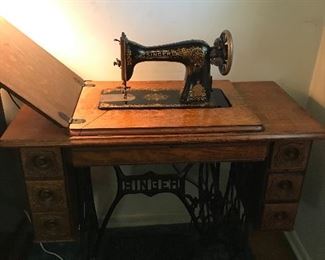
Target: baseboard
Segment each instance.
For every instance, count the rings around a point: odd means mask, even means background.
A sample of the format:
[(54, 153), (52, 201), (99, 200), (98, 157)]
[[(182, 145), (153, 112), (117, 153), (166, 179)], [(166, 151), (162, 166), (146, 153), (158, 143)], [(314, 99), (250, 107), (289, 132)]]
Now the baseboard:
[(291, 231), (293, 232), (284, 232), (285, 236), (287, 239), (290, 245), (298, 260), (312, 260), (306, 249), (302, 243), (296, 231)]
[[(190, 219), (189, 215), (179, 213), (181, 214), (144, 214), (124, 215), (112, 216), (112, 217), (109, 222), (108, 227), (123, 227), (142, 226), (157, 225), (166, 224), (170, 224), (189, 223)], [(99, 221), (102, 222), (103, 218), (100, 218)]]

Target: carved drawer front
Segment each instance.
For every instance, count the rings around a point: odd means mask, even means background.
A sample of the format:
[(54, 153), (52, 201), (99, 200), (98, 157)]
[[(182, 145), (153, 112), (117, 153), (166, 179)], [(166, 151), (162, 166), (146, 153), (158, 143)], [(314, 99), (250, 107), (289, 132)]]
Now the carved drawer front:
[(72, 239), (70, 225), (69, 221), (69, 217), (67, 213), (43, 213), (45, 214), (39, 213), (34, 213), (33, 216), (33, 221), (35, 233), (35, 239), (38, 241), (53, 241), (70, 240)]
[(63, 170), (61, 153), (60, 149), (52, 148), (21, 148), (21, 158), (25, 176), (27, 179), (44, 178), (44, 179), (49, 178), (57, 178), (63, 176)]
[(301, 141), (280, 141), (275, 143), (273, 147), (273, 151), (271, 163), (270, 168), (275, 171), (284, 170), (302, 171), (305, 169), (308, 159), (309, 152), (311, 144), (311, 141)]
[(29, 199), (30, 206), (33, 211), (53, 211), (62, 210), (67, 208), (66, 196), (64, 195), (66, 194), (64, 185), (64, 181), (28, 181), (26, 183)]
[(298, 204), (294, 203), (284, 203), (282, 204), (265, 204), (265, 208), (264, 208), (262, 216), (261, 229), (266, 230), (292, 230), (295, 222), (295, 219), (297, 211)]
[(267, 187), (265, 196), (265, 200), (268, 201), (298, 201), (299, 199), (301, 189), (303, 182), (303, 176), (298, 174), (270, 174), (268, 177)]

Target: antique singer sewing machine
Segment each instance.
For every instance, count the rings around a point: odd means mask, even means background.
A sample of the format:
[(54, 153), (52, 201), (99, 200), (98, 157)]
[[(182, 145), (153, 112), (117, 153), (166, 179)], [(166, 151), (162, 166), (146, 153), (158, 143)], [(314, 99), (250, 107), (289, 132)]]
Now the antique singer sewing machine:
[[(231, 69), (233, 54), (233, 45), (231, 33), (226, 29), (215, 41), (212, 47), (202, 40), (191, 40), (168, 44), (148, 47), (129, 40), (123, 32), (119, 40), (114, 39), (120, 43), (121, 53), (121, 58), (117, 60), (113, 63), (121, 68), (122, 85), (119, 90), (103, 90), (99, 108), (103, 109), (110, 108), (127, 108), (188, 107), (229, 107), (230, 103), (220, 89), (212, 88), (212, 78), (210, 74), (210, 64), (217, 66), (222, 75), (227, 75)], [(180, 62), (186, 66), (186, 72), (183, 89), (181, 93), (177, 90), (163, 89), (141, 90), (131, 90), (127, 83), (131, 78), (133, 74), (135, 65), (147, 61), (161, 61)]]
[[(121, 59), (115, 62), (121, 67), (123, 83), (121, 89), (115, 88), (121, 83), (113, 81), (93, 81), (85, 80), (55, 58), (4, 19), (0, 18), (0, 86), (19, 98), (28, 105), (23, 107), (0, 140), (0, 146), (16, 148), (20, 155), (31, 215), (35, 231), (35, 238), (39, 241), (61, 241), (72, 240), (79, 236), (82, 243), (82, 259), (88, 259), (96, 238), (99, 246), (98, 225), (92, 192), (90, 166), (141, 165), (204, 162), (199, 168), (202, 196), (187, 203), (191, 217), (199, 225), (218, 220), (220, 203), (212, 204), (204, 198), (220, 198), (216, 177), (214, 189), (210, 189), (208, 178), (219, 176), (217, 162), (234, 162), (230, 172), (228, 193), (223, 197), (228, 210), (235, 208), (239, 201), (231, 190), (241, 186), (241, 198), (247, 207), (247, 215), (257, 227), (266, 230), (292, 230), (300, 198), (300, 193), (313, 140), (325, 138), (324, 127), (309, 116), (274, 82), (231, 82), (227, 80), (211, 82), (210, 64), (218, 65), (221, 74), (228, 74), (232, 59), (232, 45), (231, 36), (226, 30), (210, 48), (205, 42), (194, 40), (153, 47), (145, 47), (128, 40), (122, 33), (121, 41)], [(175, 170), (177, 174), (154, 177), (152, 173), (138, 176), (122, 176), (119, 166), (114, 168), (121, 184), (117, 199), (127, 194), (143, 193), (143, 188), (150, 197), (161, 191), (181, 194), (188, 168)], [(132, 88), (126, 84), (132, 76), (135, 65), (141, 61), (181, 61), (186, 67), (185, 82), (173, 81), (146, 81), (132, 82)], [(215, 100), (215, 93), (221, 93), (229, 107), (208, 109), (220, 106)], [(109, 211), (101, 227), (102, 232), (111, 215)], [(103, 110), (97, 108), (143, 108), (149, 109), (111, 109)], [(197, 205), (207, 211), (197, 211)], [(237, 177), (241, 179), (246, 182), (236, 182)], [(206, 196), (206, 192), (212, 192), (212, 196)], [(172, 109), (180, 106), (184, 109)]]

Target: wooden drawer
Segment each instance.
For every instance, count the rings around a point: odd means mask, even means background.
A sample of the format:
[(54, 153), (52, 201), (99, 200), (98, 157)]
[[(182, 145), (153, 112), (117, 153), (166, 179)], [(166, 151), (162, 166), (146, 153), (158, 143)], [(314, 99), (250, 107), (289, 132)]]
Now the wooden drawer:
[(298, 141), (300, 140), (294, 141), (280, 141), (274, 143), (272, 156), (270, 168), (273, 171), (281, 171), (285, 170), (294, 171), (303, 171), (307, 164), (308, 158), (311, 142), (309, 141)]
[(303, 182), (303, 176), (300, 174), (271, 174), (268, 176), (267, 189), (266, 187), (265, 199), (267, 202), (274, 201), (280, 201), (284, 202), (289, 201), (299, 201), (300, 193)]
[(67, 209), (66, 192), (64, 184), (64, 181), (27, 181), (26, 184), (29, 200), (30, 206), (33, 212), (36, 211), (56, 211)]
[(62, 213), (33, 213), (33, 221), (35, 233), (35, 240), (40, 241), (63, 241), (72, 239), (71, 230), (68, 213), (64, 212)]
[(265, 205), (262, 216), (261, 227), (262, 230), (292, 230), (294, 226), (295, 219), (297, 211), (298, 204), (294, 203), (285, 203), (281, 204), (265, 204)]
[(23, 168), (26, 179), (37, 179), (58, 178), (62, 178), (63, 174), (63, 170), (61, 153), (60, 149), (52, 148), (22, 148), (20, 151)]

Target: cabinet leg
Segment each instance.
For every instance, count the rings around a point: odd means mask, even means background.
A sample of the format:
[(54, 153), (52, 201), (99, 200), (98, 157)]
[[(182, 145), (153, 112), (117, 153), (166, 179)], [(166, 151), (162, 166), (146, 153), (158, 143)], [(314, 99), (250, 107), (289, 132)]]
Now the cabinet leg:
[(98, 221), (94, 202), (92, 184), (90, 172), (90, 168), (88, 167), (76, 169), (76, 176), (78, 184), (79, 210), (80, 239), (80, 260), (86, 260), (91, 259), (91, 252), (93, 251), (94, 243), (96, 239), (98, 230)]

